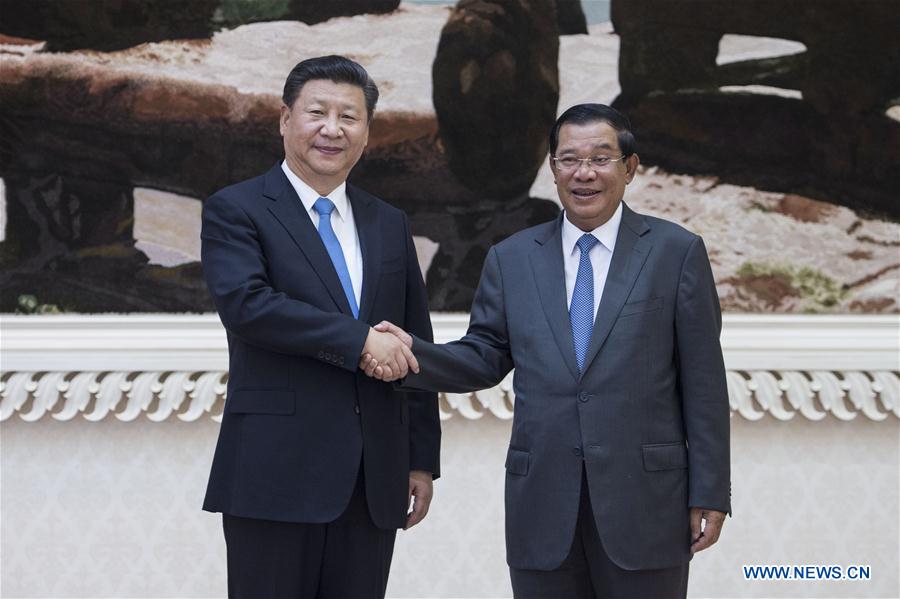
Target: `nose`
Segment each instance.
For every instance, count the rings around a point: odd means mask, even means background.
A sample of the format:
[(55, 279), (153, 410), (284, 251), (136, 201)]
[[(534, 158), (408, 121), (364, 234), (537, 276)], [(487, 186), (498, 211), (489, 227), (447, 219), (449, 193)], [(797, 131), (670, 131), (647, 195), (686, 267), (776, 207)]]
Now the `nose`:
[(327, 137), (336, 137), (340, 136), (342, 132), (338, 116), (335, 114), (329, 114), (323, 123), (320, 132)]
[(576, 180), (584, 181), (589, 180), (596, 178), (596, 171), (588, 165), (585, 161), (581, 161), (575, 171), (573, 175)]

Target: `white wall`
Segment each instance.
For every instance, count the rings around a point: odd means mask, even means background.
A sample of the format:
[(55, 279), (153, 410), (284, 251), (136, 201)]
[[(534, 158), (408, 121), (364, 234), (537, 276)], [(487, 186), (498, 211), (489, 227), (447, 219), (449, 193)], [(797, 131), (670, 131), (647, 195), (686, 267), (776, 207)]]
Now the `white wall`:
[[(215, 317), (157, 315), (142, 317), (102, 316), (2, 317), (2, 372), (0, 376), (0, 597), (73, 597), (196, 598), (225, 596), (224, 544), (218, 516), (200, 511), (224, 397), (224, 337)], [(732, 411), (733, 517), (727, 521), (719, 544), (693, 560), (689, 593), (693, 597), (900, 597), (900, 375), (897, 371), (900, 321), (897, 317), (783, 317), (726, 315), (723, 337)], [(430, 516), (419, 527), (399, 534), (388, 592), (391, 597), (509, 597), (510, 591), (503, 547), (503, 468), (513, 399), (507, 382), (473, 396), (441, 396), (444, 429), (442, 470)], [(872, 578), (867, 581), (745, 581), (741, 565), (870, 565)], [(465, 315), (434, 315), (438, 340), (456, 339), (465, 328)]]
[[(2, 532), (0, 575), (3, 597), (223, 597), (225, 593), (224, 547), (219, 517), (200, 510), (218, 425), (208, 417), (186, 423), (173, 418), (157, 424), (144, 418), (129, 422), (43, 419), (29, 423), (13, 417), (0, 425), (0, 524)], [(896, 421), (876, 422), (862, 418), (846, 423), (831, 417), (816, 423), (800, 417), (786, 423), (769, 416), (756, 423), (733, 417), (734, 517), (727, 521), (720, 544), (693, 560), (689, 593), (690, 597), (894, 597), (900, 594), (898, 575), (900, 460), (900, 429)], [(504, 555), (502, 507), (503, 462), (510, 423), (488, 414), (478, 421), (455, 416), (444, 423), (443, 477), (437, 482), (432, 512), (421, 525), (398, 536), (389, 589), (391, 597), (511, 597)], [(751, 564), (870, 564), (873, 578), (867, 582), (745, 582), (740, 566)]]

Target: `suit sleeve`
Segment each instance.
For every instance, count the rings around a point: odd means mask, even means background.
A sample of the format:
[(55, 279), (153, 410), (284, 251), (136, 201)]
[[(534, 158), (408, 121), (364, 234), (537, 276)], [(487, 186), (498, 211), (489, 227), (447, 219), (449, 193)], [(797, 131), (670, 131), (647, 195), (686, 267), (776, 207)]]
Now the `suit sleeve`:
[(701, 238), (697, 237), (691, 243), (683, 263), (677, 293), (675, 319), (680, 391), (683, 403), (683, 415), (689, 452), (689, 506), (716, 510), (730, 513), (730, 412), (724, 364), (719, 338), (721, 330), (721, 311), (715, 285), (706, 250)]
[[(203, 204), (201, 250), (203, 274), (222, 323), (230, 333), (248, 343), (270, 351), (319, 359), (355, 373), (369, 329), (368, 325), (341, 313), (324, 311), (307, 303), (292, 298), (272, 287), (267, 274), (267, 259), (263, 251), (256, 223), (233, 199), (219, 193), (211, 197)], [(342, 364), (324, 360), (323, 355), (342, 356)]]
[[(410, 470), (430, 471), (435, 479), (440, 476), (440, 453), (441, 431), (437, 393), (425, 391), (409, 394), (410, 442)], [(427, 299), (427, 295), (408, 221), (404, 214), (404, 226), (406, 233), (407, 257), (407, 274), (405, 326), (408, 332), (430, 342), (434, 339)]]
[(501, 270), (496, 248), (492, 247), (486, 258), (480, 282), (473, 301), (469, 328), (466, 335), (458, 341), (440, 345), (416, 338), (412, 349), (419, 362), (421, 373), (408, 375), (401, 385), (402, 389), (418, 389), (462, 393), (493, 387), (500, 383), (513, 366), (509, 343)]

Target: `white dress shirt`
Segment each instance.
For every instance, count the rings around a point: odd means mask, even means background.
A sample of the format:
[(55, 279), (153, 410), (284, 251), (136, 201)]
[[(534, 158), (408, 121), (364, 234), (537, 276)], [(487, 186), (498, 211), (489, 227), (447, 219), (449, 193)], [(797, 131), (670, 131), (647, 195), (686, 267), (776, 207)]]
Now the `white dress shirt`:
[(583, 231), (570, 222), (566, 214), (563, 219), (561, 235), (563, 256), (564, 260), (567, 301), (567, 308), (571, 305), (580, 259), (581, 252), (577, 245), (577, 241), (586, 233), (593, 234), (600, 243), (594, 245), (589, 254), (593, 270), (594, 288), (594, 297), (593, 316), (595, 323), (599, 305), (605, 285), (622, 217), (622, 207), (621, 202), (613, 215), (607, 222), (590, 232)]
[[(335, 209), (331, 215), (330, 221), (335, 234), (341, 246), (350, 277), (357, 306), (361, 306), (361, 290), (363, 278), (363, 264), (360, 244), (352, 210), (346, 192), (346, 181), (334, 190), (326, 197), (334, 203)], [(300, 199), (314, 227), (318, 230), (319, 220), (319, 215), (314, 208), (314, 204), (319, 197), (323, 197), (291, 171), (284, 160), (281, 167)]]

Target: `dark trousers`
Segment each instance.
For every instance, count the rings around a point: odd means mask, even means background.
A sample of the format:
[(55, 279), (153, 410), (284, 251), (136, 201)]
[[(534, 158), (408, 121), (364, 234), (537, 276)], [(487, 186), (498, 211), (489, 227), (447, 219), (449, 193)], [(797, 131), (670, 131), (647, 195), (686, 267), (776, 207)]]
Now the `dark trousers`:
[(223, 524), (227, 549), (228, 595), (230, 599), (381, 599), (385, 595), (396, 531), (378, 529), (372, 521), (368, 509), (361, 466), (356, 486), (346, 511), (335, 521), (322, 524), (290, 523), (244, 518), (223, 514)]
[(549, 571), (509, 569), (515, 599), (596, 599), (604, 598), (666, 599), (686, 597), (688, 574), (688, 563), (670, 568), (651, 570), (625, 570), (617, 566), (606, 554), (596, 527), (591, 506), (586, 477), (583, 470), (581, 498), (577, 524), (572, 547), (569, 554), (559, 568)]

